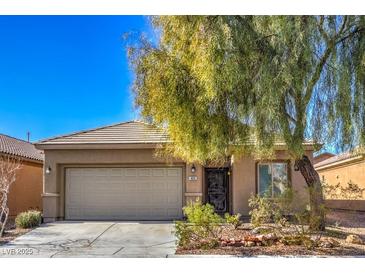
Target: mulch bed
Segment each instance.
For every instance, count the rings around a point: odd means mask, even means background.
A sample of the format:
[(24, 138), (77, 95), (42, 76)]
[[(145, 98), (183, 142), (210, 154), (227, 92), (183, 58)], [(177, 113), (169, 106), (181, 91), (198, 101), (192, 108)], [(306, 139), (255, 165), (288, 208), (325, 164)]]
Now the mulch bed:
[(332, 248), (316, 248), (313, 250), (309, 250), (302, 246), (296, 246), (274, 245), (276, 246), (272, 246), (236, 247), (219, 247), (214, 249), (204, 250), (199, 249), (187, 250), (177, 249), (176, 254), (183, 254), (206, 255), (225, 255), (248, 256), (246, 257), (263, 255), (272, 256), (350, 256), (365, 255), (365, 250), (360, 248), (352, 247), (346, 247), (344, 246)]

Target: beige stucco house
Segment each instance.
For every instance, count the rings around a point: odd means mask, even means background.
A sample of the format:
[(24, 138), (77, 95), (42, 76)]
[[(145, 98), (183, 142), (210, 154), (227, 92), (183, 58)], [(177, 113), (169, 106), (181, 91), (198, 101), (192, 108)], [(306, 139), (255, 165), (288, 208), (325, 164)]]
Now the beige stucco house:
[[(346, 188), (350, 181), (365, 190), (365, 153), (356, 153), (346, 152), (338, 155), (335, 155), (317, 163), (314, 166), (316, 170), (319, 174), (322, 181), (329, 185), (335, 185), (340, 184), (340, 186)], [(336, 199), (328, 200), (327, 205), (332, 208), (347, 209), (365, 211), (365, 197), (363, 194), (363, 198), (360, 198), (348, 200), (342, 197)]]
[(41, 197), (43, 190), (43, 152), (36, 149), (32, 143), (2, 134), (0, 134), (0, 156), (4, 156), (5, 161), (9, 157), (15, 157), (21, 160), (22, 167), (16, 172), (16, 181), (11, 186), (8, 198), (8, 206), (10, 211), (9, 216), (13, 218), (19, 213), (31, 209), (42, 210), (42, 197)]
[[(284, 144), (277, 143), (277, 160), (256, 162), (251, 156), (233, 160), (222, 167), (188, 164), (178, 159), (167, 161), (156, 156), (156, 147), (168, 141), (168, 137), (163, 131), (145, 123), (137, 121), (131, 121), (44, 140), (36, 144), (37, 148), (45, 151), (43, 198), (43, 213), (45, 221), (65, 220), (167, 220), (182, 218), (182, 207), (190, 201), (199, 200), (213, 204), (217, 212), (228, 212), (249, 215), (248, 200), (251, 194), (265, 192), (274, 197), (283, 190), (289, 182), (299, 193), (304, 193), (305, 182), (300, 172), (294, 171), (293, 164), (286, 151)], [(309, 142), (306, 146), (306, 154), (312, 159), (313, 146)]]

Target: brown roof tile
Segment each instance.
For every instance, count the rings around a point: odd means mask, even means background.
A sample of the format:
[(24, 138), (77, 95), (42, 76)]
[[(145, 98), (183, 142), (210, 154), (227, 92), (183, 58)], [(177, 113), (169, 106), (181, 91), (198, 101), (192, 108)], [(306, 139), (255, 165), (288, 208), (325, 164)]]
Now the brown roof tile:
[(327, 165), (334, 164), (341, 161), (346, 160), (353, 158), (360, 157), (358, 156), (363, 156), (365, 155), (361, 153), (351, 152), (344, 152), (346, 153), (339, 154), (324, 160), (315, 164), (314, 166), (315, 168), (319, 168)]
[(0, 153), (1, 153), (14, 156), (22, 157), (27, 159), (39, 161), (43, 161), (44, 157), (43, 153), (42, 151), (35, 148), (35, 146), (31, 143), (15, 138), (2, 134), (0, 134)]
[(130, 122), (125, 122), (83, 131), (61, 136), (39, 141), (37, 144), (109, 144), (140, 144), (144, 143), (147, 144), (164, 143), (168, 142), (168, 138), (167, 134), (163, 129), (157, 128), (149, 124), (139, 121), (128, 121)]
[[(152, 144), (165, 143), (169, 142), (168, 134), (165, 130), (141, 121), (127, 121), (129, 122), (124, 122), (88, 130), (77, 132), (70, 134), (55, 137), (39, 141), (36, 145), (76, 145), (89, 144), (93, 145), (98, 144)], [(303, 145), (313, 145), (313, 141), (305, 141)], [(284, 142), (277, 141), (276, 145), (285, 145)], [(256, 142), (252, 142), (253, 145)]]

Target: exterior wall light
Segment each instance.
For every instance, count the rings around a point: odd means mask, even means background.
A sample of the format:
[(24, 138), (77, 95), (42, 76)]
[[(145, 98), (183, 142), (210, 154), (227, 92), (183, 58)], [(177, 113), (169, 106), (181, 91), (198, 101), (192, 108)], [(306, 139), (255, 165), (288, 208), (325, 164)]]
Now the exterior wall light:
[(191, 172), (194, 173), (196, 172), (196, 168), (194, 164), (193, 164), (191, 168)]
[(50, 174), (51, 172), (51, 168), (52, 167), (48, 166), (45, 172), (46, 174)]

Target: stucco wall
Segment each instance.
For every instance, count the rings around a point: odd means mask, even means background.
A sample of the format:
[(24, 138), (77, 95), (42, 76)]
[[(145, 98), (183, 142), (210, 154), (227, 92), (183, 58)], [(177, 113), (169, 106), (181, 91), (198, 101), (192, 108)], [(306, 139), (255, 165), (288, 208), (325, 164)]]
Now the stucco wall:
[[(183, 204), (193, 201), (200, 200), (204, 201), (204, 167), (195, 164), (196, 172), (192, 173), (190, 164), (186, 164), (180, 160), (174, 160), (166, 164), (166, 159), (156, 158), (154, 149), (114, 149), (94, 150), (86, 149), (82, 150), (76, 149), (71, 149), (67, 150), (45, 150), (45, 169), (51, 167), (51, 174), (44, 174), (43, 205), (45, 210), (43, 210), (45, 221), (52, 221), (56, 219), (62, 219), (64, 216), (64, 170), (66, 167), (85, 166), (96, 166), (100, 167), (112, 165), (121, 167), (134, 165), (135, 166), (156, 166), (167, 165), (181, 166), (183, 169)], [(255, 193), (256, 188), (255, 173), (255, 161), (251, 158), (243, 158), (236, 160), (233, 164), (231, 176), (232, 196), (230, 203), (230, 207), (234, 213), (248, 214), (248, 199), (251, 193)], [(293, 163), (291, 163), (292, 170), (291, 173), (293, 185), (295, 189), (302, 193), (304, 189), (305, 183), (300, 173), (293, 170)], [(285, 152), (278, 152), (279, 159), (287, 159), (288, 157)], [(198, 180), (189, 180), (189, 176), (196, 176)], [(312, 152), (307, 152), (308, 156), (312, 159)]]
[[(233, 209), (233, 214), (239, 213), (243, 215), (249, 215), (250, 208), (249, 210), (248, 200), (252, 194), (256, 194), (256, 165), (257, 161), (250, 157), (243, 157), (239, 159), (235, 159), (232, 168), (232, 185), (233, 191), (232, 195), (233, 201), (231, 201)], [(298, 201), (302, 204), (308, 201), (308, 197), (306, 189), (306, 185), (305, 181), (303, 177), (299, 171), (294, 171), (294, 162), (290, 160), (290, 166), (289, 175), (293, 189), (297, 196)], [(277, 151), (276, 158), (282, 160), (289, 160), (290, 158), (288, 154), (284, 151)], [(306, 154), (312, 162), (313, 155), (312, 151), (307, 151)]]
[[(164, 159), (156, 157), (154, 149), (131, 149), (117, 150), (45, 150), (45, 169), (51, 167), (51, 174), (44, 174), (44, 186), (43, 195), (44, 215), (45, 221), (51, 221), (55, 219), (62, 219), (64, 215), (64, 171), (66, 167), (79, 166), (95, 166), (100, 167), (113, 165), (121, 167), (136, 166), (151, 166), (149, 167), (165, 165), (181, 166), (183, 169), (183, 204), (185, 205), (187, 201), (194, 201), (202, 197), (202, 176), (203, 167), (196, 165), (197, 170), (193, 175), (190, 164), (187, 168), (185, 163), (180, 160), (175, 160), (168, 162)], [(188, 177), (192, 175), (198, 176), (196, 181), (189, 181)]]
[(42, 172), (42, 164), (40, 164), (29, 162), (23, 162), (22, 168), (17, 172), (16, 177), (16, 182), (11, 186), (9, 196), (9, 202), (10, 216), (15, 217), (19, 213), (25, 211), (29, 209), (33, 209), (42, 210), (42, 197), (41, 199), (43, 179)]
[[(339, 183), (341, 186), (346, 187), (349, 181), (351, 181), (356, 184), (361, 188), (365, 188), (365, 160), (363, 160), (345, 164), (323, 169), (319, 169), (317, 170), (320, 176), (320, 178), (330, 185), (335, 185)], [(362, 198), (365, 199), (365, 197)]]

